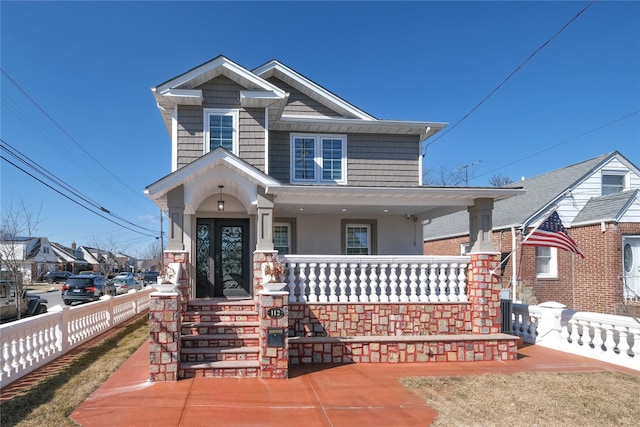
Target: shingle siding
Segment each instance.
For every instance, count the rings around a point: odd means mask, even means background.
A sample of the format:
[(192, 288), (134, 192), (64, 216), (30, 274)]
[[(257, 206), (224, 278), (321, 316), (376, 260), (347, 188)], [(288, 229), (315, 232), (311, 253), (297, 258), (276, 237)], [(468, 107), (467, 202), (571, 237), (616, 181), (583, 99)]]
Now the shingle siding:
[(417, 136), (365, 135), (349, 135), (347, 143), (348, 173), (348, 184), (355, 186), (420, 186), (419, 157), (419, 144)]
[(204, 108), (239, 109), (239, 157), (264, 171), (265, 112), (263, 108), (246, 109), (240, 108), (240, 92), (244, 88), (224, 76), (220, 76), (198, 87), (203, 91), (203, 106), (190, 106), (180, 105), (178, 109), (178, 169), (202, 156), (204, 152)]
[[(419, 186), (419, 143), (417, 137), (410, 136), (367, 135), (353, 134), (347, 136), (347, 170), (348, 186)], [(290, 183), (290, 134), (286, 132), (270, 132), (270, 174), (275, 178), (285, 183)]]
[(341, 115), (322, 104), (312, 99), (298, 90), (276, 78), (271, 78), (267, 80), (290, 94), (287, 103), (283, 111), (283, 115), (308, 115), (340, 117)]

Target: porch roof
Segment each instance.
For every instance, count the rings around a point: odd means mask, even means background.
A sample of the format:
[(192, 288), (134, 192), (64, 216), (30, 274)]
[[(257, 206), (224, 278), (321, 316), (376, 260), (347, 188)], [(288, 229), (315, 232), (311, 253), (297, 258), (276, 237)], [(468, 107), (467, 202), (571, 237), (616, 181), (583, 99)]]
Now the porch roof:
[(474, 205), (476, 199), (486, 198), (496, 200), (502, 200), (517, 195), (523, 194), (526, 190), (514, 188), (480, 187), (363, 187), (341, 186), (317, 186), (279, 185), (266, 187), (266, 194), (275, 195), (274, 204), (277, 215), (294, 214), (377, 215), (408, 215), (424, 220), (462, 210)]

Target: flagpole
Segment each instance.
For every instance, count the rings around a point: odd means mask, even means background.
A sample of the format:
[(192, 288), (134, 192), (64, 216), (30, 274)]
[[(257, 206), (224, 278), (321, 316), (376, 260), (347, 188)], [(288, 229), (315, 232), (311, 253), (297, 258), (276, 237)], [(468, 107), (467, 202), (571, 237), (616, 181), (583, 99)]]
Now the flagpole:
[[(527, 235), (520, 243), (521, 246), (547, 219), (551, 215), (558, 209), (558, 206), (555, 206), (552, 210), (541, 219), (536, 225)], [(526, 229), (526, 225), (524, 228)]]

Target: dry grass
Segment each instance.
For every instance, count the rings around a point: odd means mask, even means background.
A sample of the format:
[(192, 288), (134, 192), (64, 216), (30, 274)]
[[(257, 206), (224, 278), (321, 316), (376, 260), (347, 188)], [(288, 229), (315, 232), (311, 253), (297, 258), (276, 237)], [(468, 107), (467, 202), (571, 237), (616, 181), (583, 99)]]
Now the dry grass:
[(559, 374), (547, 373), (524, 373), (513, 375), (496, 375), (441, 377), (414, 377), (401, 379), (402, 384), (425, 398), (427, 403), (440, 413), (434, 426), (504, 426), (508, 425), (545, 426), (637, 426), (640, 422), (640, 378), (613, 372)]
[(75, 425), (68, 416), (127, 359), (136, 350), (140, 347), (149, 336), (148, 318), (143, 317), (69, 363), (66, 368), (44, 379), (23, 393), (2, 404), (0, 420), (2, 426), (32, 426), (36, 427), (49, 426), (71, 426)]

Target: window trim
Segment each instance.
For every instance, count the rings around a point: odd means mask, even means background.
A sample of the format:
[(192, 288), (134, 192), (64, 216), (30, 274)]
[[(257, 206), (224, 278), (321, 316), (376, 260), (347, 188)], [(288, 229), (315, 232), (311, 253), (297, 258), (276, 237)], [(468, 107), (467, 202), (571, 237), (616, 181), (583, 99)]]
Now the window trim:
[[(290, 179), (291, 183), (304, 184), (316, 184), (343, 185), (347, 184), (347, 134), (322, 134), (300, 133), (292, 133), (290, 136)], [(296, 179), (295, 174), (296, 159), (295, 156), (295, 140), (301, 138), (314, 139), (314, 179)], [(327, 180), (323, 179), (323, 168), (322, 143), (323, 139), (341, 140), (342, 145), (340, 162), (342, 175), (341, 180)]]
[[(558, 279), (558, 255), (557, 248), (553, 247), (539, 246), (535, 246), (535, 266), (536, 278), (545, 279)], [(549, 253), (548, 257), (549, 261), (549, 273), (538, 273), (538, 265), (539, 261), (542, 257), (538, 252), (540, 248), (549, 249)], [(545, 254), (545, 258), (547, 257)]]
[(368, 255), (377, 255), (377, 220), (342, 219), (341, 221), (341, 249), (342, 255), (347, 255), (347, 227), (352, 226), (364, 226), (368, 227), (369, 231), (369, 246)]
[(206, 154), (212, 151), (210, 147), (210, 116), (232, 116), (233, 120), (232, 154), (238, 155), (239, 151), (239, 109), (204, 108), (203, 111), (203, 154)]
[[(273, 228), (275, 229), (276, 226), (287, 226), (289, 230), (289, 234), (288, 238), (289, 242), (289, 254), (296, 254), (295, 235), (295, 222), (295, 218), (279, 218), (274, 220), (273, 224)], [(275, 231), (276, 230), (272, 230), (272, 234), (275, 241)], [(274, 241), (274, 250), (276, 250), (276, 246)]]
[[(629, 181), (628, 176), (629, 175), (628, 171), (618, 170), (604, 170), (601, 172), (600, 185), (601, 191), (601, 195), (605, 195), (614, 194), (627, 190)], [(604, 180), (606, 176), (611, 176), (620, 177), (622, 182), (620, 190), (611, 192), (604, 192), (605, 188), (612, 189), (616, 189), (620, 187), (616, 186), (604, 184)]]

